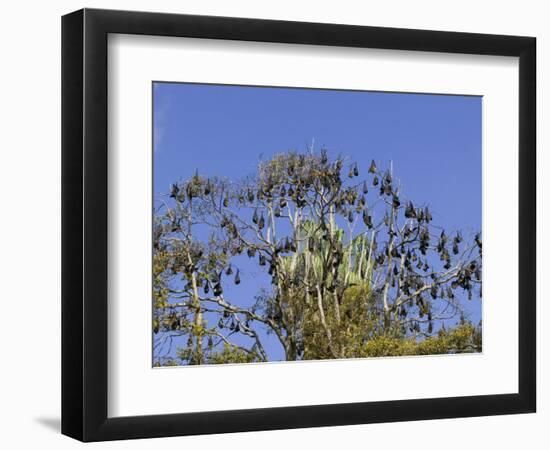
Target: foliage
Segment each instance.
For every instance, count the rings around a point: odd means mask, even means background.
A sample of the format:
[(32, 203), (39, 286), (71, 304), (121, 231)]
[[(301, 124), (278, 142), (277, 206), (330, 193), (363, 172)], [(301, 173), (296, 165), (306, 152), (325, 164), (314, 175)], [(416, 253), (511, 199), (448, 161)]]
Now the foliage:
[(244, 350), (226, 343), (225, 342), (221, 351), (210, 354), (208, 362), (210, 364), (238, 363), (245, 363), (261, 361), (257, 354), (247, 352)]
[(429, 355), (457, 353), (466, 353), (481, 352), (481, 327), (476, 327), (469, 323), (464, 323), (448, 331), (443, 329), (436, 335), (429, 336), (424, 339), (419, 341), (412, 338), (399, 338), (384, 336), (378, 336), (366, 342), (358, 352), (356, 356), (363, 357), (398, 356)]
[[(179, 348), (177, 355), (182, 364), (267, 361), (268, 357), (262, 342), (264, 330), (275, 335), (283, 348), (287, 360), (449, 353), (481, 351), (481, 332), (463, 319), (462, 297), (472, 299), (475, 292), (481, 299), (481, 238), (478, 234), (467, 244), (460, 231), (449, 234), (432, 224), (432, 215), (427, 205), (416, 205), (402, 194), (402, 189), (391, 170), (380, 171), (373, 160), (366, 178), (359, 182), (359, 167), (339, 157), (331, 160), (325, 150), (318, 154), (282, 153), (259, 165), (257, 176), (237, 183), (196, 174), (191, 179), (173, 184), (167, 197), (161, 201), (155, 217), (153, 247), (153, 329), (157, 359), (161, 360), (159, 349), (176, 339), (187, 339), (187, 345)], [(238, 263), (246, 256), (271, 279), (271, 287), (259, 292), (252, 307), (245, 307), (249, 299), (230, 299), (226, 294), (228, 284), (240, 284), (244, 277)], [(434, 332), (435, 325), (460, 316), (462, 321), (455, 329)]]

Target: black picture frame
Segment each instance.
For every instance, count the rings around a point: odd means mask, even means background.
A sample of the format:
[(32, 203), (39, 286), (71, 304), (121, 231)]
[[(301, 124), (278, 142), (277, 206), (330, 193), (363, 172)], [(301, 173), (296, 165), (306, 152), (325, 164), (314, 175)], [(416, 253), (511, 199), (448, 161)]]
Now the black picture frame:
[[(92, 441), (342, 425), (536, 412), (536, 72), (536, 38), (530, 37), (478, 34), (235, 18), (84, 9), (62, 17), (62, 433), (83, 441)], [(519, 57), (519, 291), (509, 295), (517, 295), (519, 304), (519, 380), (518, 393), (507, 394), (305, 406), (109, 418), (107, 414), (108, 384), (107, 375), (107, 193), (107, 37), (109, 33), (168, 36), (350, 47), (511, 56)]]

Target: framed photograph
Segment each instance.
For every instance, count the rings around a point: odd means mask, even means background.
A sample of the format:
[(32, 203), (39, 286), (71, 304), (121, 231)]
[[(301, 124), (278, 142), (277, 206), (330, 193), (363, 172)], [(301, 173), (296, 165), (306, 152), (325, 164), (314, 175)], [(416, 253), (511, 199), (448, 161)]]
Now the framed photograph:
[(62, 226), (62, 433), (83, 441), (93, 441), (536, 412), (535, 176), (536, 172), (536, 38), (265, 20), (84, 9), (62, 17)]

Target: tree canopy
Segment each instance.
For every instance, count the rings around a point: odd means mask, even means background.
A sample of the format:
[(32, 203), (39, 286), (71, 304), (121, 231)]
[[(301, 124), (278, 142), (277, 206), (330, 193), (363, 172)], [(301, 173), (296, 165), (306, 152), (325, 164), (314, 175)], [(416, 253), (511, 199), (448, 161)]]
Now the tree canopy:
[[(460, 231), (448, 232), (435, 224), (429, 206), (407, 199), (391, 168), (381, 169), (373, 160), (363, 177), (357, 164), (342, 157), (331, 158), (324, 149), (319, 154), (291, 152), (281, 153), (259, 164), (257, 173), (243, 181), (202, 176), (199, 171), (189, 179), (174, 183), (156, 207), (153, 235), (153, 326), (155, 350), (176, 338), (178, 353), (164, 356), (154, 351), (155, 365), (210, 364), (269, 361), (269, 354), (264, 344), (266, 334), (274, 335), (284, 350), (285, 360), (299, 360), (476, 352), (481, 351), (481, 324), (474, 325), (465, 318), (463, 302), (481, 297), (482, 246), (481, 235), (463, 236)], [(254, 281), (243, 277), (241, 264), (243, 257), (269, 276), (269, 286), (258, 286), (255, 299), (230, 298), (228, 285)]]

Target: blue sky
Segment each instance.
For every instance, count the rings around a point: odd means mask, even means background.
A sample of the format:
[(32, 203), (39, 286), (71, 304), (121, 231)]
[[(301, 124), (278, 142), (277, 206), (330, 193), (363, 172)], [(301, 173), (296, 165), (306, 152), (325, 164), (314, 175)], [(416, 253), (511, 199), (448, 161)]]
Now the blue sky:
[[(435, 222), (450, 232), (461, 228), (466, 234), (481, 230), (481, 167), (482, 97), (306, 89), (299, 89), (170, 83), (155, 83), (153, 103), (154, 149), (154, 194), (167, 193), (172, 182), (192, 176), (197, 168), (202, 175), (238, 178), (254, 173), (258, 162), (280, 152), (292, 149), (304, 151), (314, 139), (315, 149), (327, 148), (330, 155), (344, 155), (357, 162), (365, 174), (371, 158), (387, 168), (392, 160), (394, 175), (401, 180), (403, 195), (419, 203), (429, 203)], [(245, 267), (243, 283), (239, 286), (239, 296), (252, 298), (265, 279)], [(479, 320), (481, 313), (480, 302), (476, 300), (468, 305), (472, 320)], [(282, 354), (275, 341), (267, 345), (275, 360)]]

